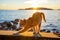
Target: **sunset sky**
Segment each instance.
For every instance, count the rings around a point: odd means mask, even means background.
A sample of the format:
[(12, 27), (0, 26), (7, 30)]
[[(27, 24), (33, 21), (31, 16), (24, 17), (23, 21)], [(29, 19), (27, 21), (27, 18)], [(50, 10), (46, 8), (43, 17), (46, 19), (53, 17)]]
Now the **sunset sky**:
[(9, 10), (13, 10), (25, 8), (34, 7), (43, 7), (56, 9), (60, 9), (60, 0), (0, 0), (0, 9)]

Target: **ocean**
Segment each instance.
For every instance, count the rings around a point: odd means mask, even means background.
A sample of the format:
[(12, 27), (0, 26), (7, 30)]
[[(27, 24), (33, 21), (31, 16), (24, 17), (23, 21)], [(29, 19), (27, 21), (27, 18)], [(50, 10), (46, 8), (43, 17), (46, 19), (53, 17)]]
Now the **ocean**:
[(27, 19), (32, 16), (34, 12), (38, 11), (39, 12), (43, 12), (45, 14), (46, 18), (46, 24), (43, 20), (42, 22), (42, 27), (41, 28), (45, 28), (47, 27), (43, 27), (43, 26), (47, 25), (52, 24), (58, 27), (55, 27), (60, 30), (60, 10), (0, 10), (0, 22), (9, 21), (11, 21), (17, 19)]

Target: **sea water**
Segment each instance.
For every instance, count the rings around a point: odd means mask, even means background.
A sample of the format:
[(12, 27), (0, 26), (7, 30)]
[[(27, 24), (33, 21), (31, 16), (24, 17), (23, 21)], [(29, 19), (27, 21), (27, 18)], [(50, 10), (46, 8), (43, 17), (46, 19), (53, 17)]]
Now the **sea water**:
[[(35, 11), (36, 13), (36, 10), (0, 10), (0, 22), (9, 21), (11, 21), (17, 19), (27, 19), (32, 16)], [(60, 29), (60, 10), (37, 10), (37, 12), (43, 12), (45, 14), (46, 18), (46, 24), (43, 20), (42, 23), (42, 27), (40, 28), (46, 28), (44, 27), (43, 26), (51, 24), (53, 24), (58, 27), (55, 28)]]

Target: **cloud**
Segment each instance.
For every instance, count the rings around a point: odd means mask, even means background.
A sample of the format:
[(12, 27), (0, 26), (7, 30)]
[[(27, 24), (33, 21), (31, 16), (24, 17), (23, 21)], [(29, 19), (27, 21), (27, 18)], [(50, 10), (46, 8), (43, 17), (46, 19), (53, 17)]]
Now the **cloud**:
[(0, 5), (4, 7), (8, 5), (4, 3)]
[(28, 1), (23, 2), (27, 4), (28, 4), (32, 7), (39, 7), (39, 6), (48, 4), (48, 0), (30, 0)]
[(23, 3), (27, 3), (32, 4), (34, 2), (32, 1), (26, 1)]
[(25, 3), (33, 4), (34, 3), (43, 4), (48, 3), (48, 0), (32, 0), (24, 2)]

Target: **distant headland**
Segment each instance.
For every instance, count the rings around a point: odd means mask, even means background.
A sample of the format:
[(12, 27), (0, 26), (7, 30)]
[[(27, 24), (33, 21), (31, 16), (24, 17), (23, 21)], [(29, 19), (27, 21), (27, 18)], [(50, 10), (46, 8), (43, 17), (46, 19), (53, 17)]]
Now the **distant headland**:
[(17, 10), (53, 10), (55, 9), (47, 8), (41, 7), (35, 8), (31, 7), (31, 8), (19, 9)]

